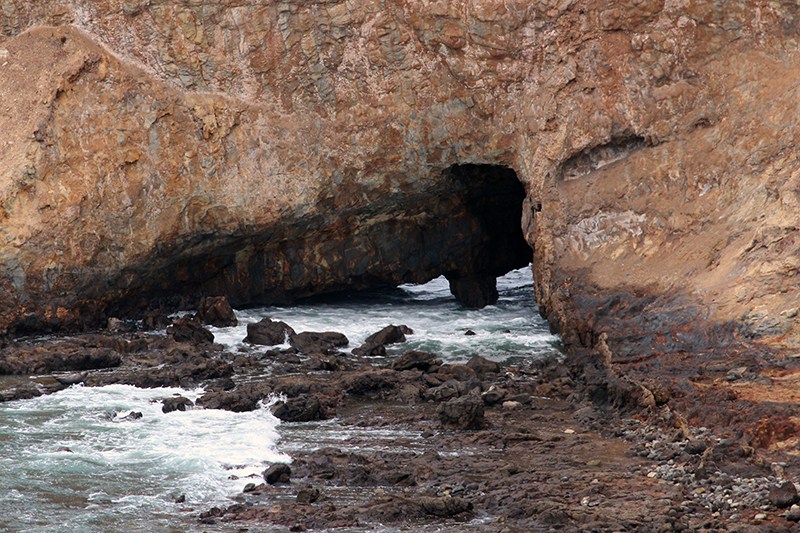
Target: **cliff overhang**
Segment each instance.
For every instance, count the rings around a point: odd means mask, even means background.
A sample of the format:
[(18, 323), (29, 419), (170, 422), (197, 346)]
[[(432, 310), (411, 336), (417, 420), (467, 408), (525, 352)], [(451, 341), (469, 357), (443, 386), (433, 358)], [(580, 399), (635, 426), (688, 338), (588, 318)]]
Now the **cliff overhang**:
[[(250, 4), (229, 0), (199, 5), (184, 1), (118, 3), (49, 1), (6, 7), (0, 16), (0, 91), (4, 96), (0, 123), (0, 253), (0, 329), (21, 331), (86, 327), (111, 314), (135, 313), (162, 304), (189, 306), (202, 295), (225, 294), (236, 304), (279, 302), (322, 291), (425, 280), (444, 273), (461, 297), (478, 305), (492, 299), (490, 278), (525, 261), (531, 247), (537, 297), (543, 312), (570, 347), (592, 347), (604, 340), (618, 358), (756, 342), (789, 353), (798, 348), (799, 162), (795, 142), (798, 7), (793, 2), (737, 3), (645, 1), (625, 6), (587, 0), (555, 3), (502, 2), (360, 3), (356, 8), (347, 2)], [(477, 206), (495, 196), (494, 208)]]

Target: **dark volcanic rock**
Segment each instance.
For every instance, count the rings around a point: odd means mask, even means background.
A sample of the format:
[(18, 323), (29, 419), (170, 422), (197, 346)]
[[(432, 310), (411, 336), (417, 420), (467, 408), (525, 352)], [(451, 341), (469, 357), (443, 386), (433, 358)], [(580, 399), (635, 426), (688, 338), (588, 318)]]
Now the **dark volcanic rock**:
[(476, 275), (454, 276), (448, 276), (449, 283), (451, 292), (462, 305), (471, 308), (481, 308), (496, 303), (499, 297), (496, 286), (496, 279), (494, 276), (475, 274)]
[(441, 362), (435, 354), (424, 352), (411, 350), (403, 354), (392, 363), (392, 369), (400, 371), (416, 368), (426, 372), (432, 365), (440, 365)]
[(306, 395), (290, 399), (286, 402), (278, 402), (273, 406), (272, 411), (275, 416), (284, 421), (291, 422), (300, 422), (326, 419), (330, 417), (325, 409), (321, 404), (318, 398), (312, 395)]
[(205, 297), (200, 300), (197, 316), (204, 324), (219, 327), (232, 327), (238, 325), (238, 321), (232, 308), (225, 296), (217, 296), (215, 297)]
[(166, 313), (158, 310), (153, 310), (146, 313), (141, 323), (141, 327), (146, 330), (163, 329), (171, 325), (173, 321), (169, 317)]
[(480, 397), (474, 394), (470, 394), (449, 401), (440, 405), (437, 411), (441, 422), (444, 427), (450, 427), (458, 429), (478, 429), (483, 426), (484, 418), (484, 402)]
[(287, 324), (281, 321), (274, 321), (268, 318), (264, 318), (260, 322), (247, 324), (247, 335), (243, 342), (259, 345), (271, 346), (284, 344), (290, 336), (295, 335), (295, 331)]
[(481, 397), (486, 405), (492, 405), (498, 403), (504, 399), (505, 399), (508, 391), (504, 389), (493, 384), (489, 389), (481, 394)]
[(271, 485), (274, 485), (278, 483), (288, 483), (291, 476), (291, 469), (288, 464), (280, 463), (275, 463), (262, 473), (266, 482)]
[(76, 340), (29, 347), (9, 347), (0, 352), (0, 375), (41, 374), (62, 371), (78, 371), (118, 367), (122, 361), (120, 354), (113, 349), (102, 347), (91, 347)]
[(196, 319), (188, 317), (183, 317), (176, 320), (167, 328), (166, 332), (170, 336), (177, 342), (186, 342), (197, 345), (214, 343), (214, 335), (204, 327), (200, 321)]
[(425, 391), (424, 395), (424, 399), (428, 401), (433, 401), (440, 402), (449, 400), (466, 394), (470, 389), (465, 382), (460, 382), (454, 379), (450, 379), (436, 387), (432, 387)]
[(162, 412), (167, 413), (175, 411), (186, 411), (187, 407), (191, 407), (195, 404), (187, 398), (181, 396), (177, 396), (164, 399), (162, 403)]
[(300, 490), (297, 495), (296, 499), (297, 503), (302, 504), (308, 504), (313, 503), (319, 500), (321, 496), (321, 493), (319, 489), (312, 487), (307, 487)]
[(303, 354), (316, 354), (331, 355), (335, 348), (346, 346), (349, 342), (346, 336), (340, 333), (334, 332), (304, 332), (298, 334), (290, 335), (289, 339), (290, 345)]
[(498, 373), (500, 369), (498, 362), (491, 361), (481, 356), (474, 356), (467, 362), (466, 366), (475, 372), (475, 373), (480, 380), (485, 379), (487, 373)]
[(396, 326), (390, 325), (377, 332), (369, 336), (365, 341), (365, 344), (373, 343), (376, 344), (386, 344), (403, 343), (407, 341), (405, 335), (414, 333), (412, 329), (404, 325)]
[(800, 501), (800, 497), (793, 482), (787, 480), (780, 485), (772, 487), (769, 492), (768, 499), (773, 505), (779, 508), (786, 508)]
[(352, 350), (352, 354), (356, 356), (363, 357), (382, 357), (386, 356), (386, 350), (384, 344), (366, 344), (366, 343), (361, 346)]
[(197, 404), (209, 409), (222, 409), (237, 412), (252, 411), (258, 407), (258, 403), (269, 395), (272, 391), (270, 386), (263, 384), (250, 384), (238, 388), (232, 391), (218, 390), (212, 390), (205, 393), (197, 400)]
[(400, 378), (397, 371), (391, 370), (384, 370), (382, 371), (368, 371), (342, 377), (341, 383), (347, 393), (356, 396), (380, 397), (385, 393), (396, 388), (400, 383)]
[(470, 368), (464, 365), (455, 365), (445, 364), (438, 369), (437, 374), (446, 380), (453, 379), (460, 381), (469, 381), (477, 379), (476, 373)]
[(406, 342), (405, 334), (413, 334), (413, 330), (404, 325), (396, 326), (390, 325), (377, 332), (367, 337), (361, 347), (354, 349), (352, 353), (358, 356), (382, 356), (386, 355), (384, 345), (389, 344), (402, 343)]
[(363, 508), (361, 515), (371, 521), (382, 522), (395, 522), (429, 516), (448, 517), (471, 511), (473, 505), (465, 499), (450, 496), (438, 497), (425, 496), (407, 497), (399, 495), (388, 495), (372, 501)]

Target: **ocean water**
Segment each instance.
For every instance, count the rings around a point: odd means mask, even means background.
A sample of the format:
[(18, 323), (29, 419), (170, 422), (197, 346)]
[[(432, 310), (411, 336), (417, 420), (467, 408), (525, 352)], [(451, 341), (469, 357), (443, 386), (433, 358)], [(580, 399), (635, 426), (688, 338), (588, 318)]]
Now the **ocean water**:
[(559, 339), (550, 333), (546, 322), (539, 316), (533, 292), (533, 280), (530, 268), (522, 268), (498, 279), (499, 300), (496, 304), (482, 309), (464, 309), (450, 293), (447, 281), (443, 276), (423, 285), (403, 285), (397, 288), (375, 289), (358, 293), (314, 298), (293, 306), (256, 308), (238, 311), (239, 326), (231, 328), (211, 328), (217, 342), (234, 351), (265, 350), (262, 346), (254, 348), (242, 342), (247, 335), (246, 325), (266, 317), (285, 322), (299, 333), (305, 331), (335, 331), (345, 334), (351, 343), (342, 350), (348, 351), (361, 345), (366, 337), (388, 325), (406, 325), (415, 331), (414, 335), (407, 335), (407, 343), (386, 346), (390, 358), (412, 349), (436, 353), (447, 363), (464, 363), (476, 354), (498, 362), (507, 362), (557, 353)]
[[(328, 445), (354, 449), (393, 449), (422, 450), (421, 437), (395, 429), (345, 428), (332, 421), (302, 424), (281, 424), (265, 407), (249, 413), (197, 409), (162, 414), (161, 400), (177, 393), (194, 400), (203, 390), (143, 389), (122, 385), (91, 388), (78, 385), (49, 396), (0, 404), (0, 532), (164, 532), (239, 531), (242, 524), (206, 526), (198, 523), (197, 514), (214, 506), (227, 506), (248, 482), (260, 482), (260, 474), (268, 463), (291, 460), (292, 454)], [(388, 347), (388, 359), (410, 348), (434, 352), (448, 362), (464, 362), (476, 354), (508, 364), (558, 353), (558, 338), (549, 333), (535, 306), (530, 269), (517, 270), (498, 280), (499, 303), (481, 310), (465, 310), (453, 298), (443, 277), (426, 284), (313, 299), (288, 307), (270, 307), (237, 311), (241, 324), (234, 328), (212, 328), (217, 341), (234, 351), (266, 349), (242, 344), (247, 324), (268, 317), (285, 321), (297, 331), (340, 331), (350, 338), (348, 350), (360, 345), (367, 336), (389, 324), (404, 324), (416, 331), (405, 344)], [(481, 530), (480, 519), (471, 525), (459, 525), (454, 531)], [(249, 527), (251, 531), (282, 530), (265, 526)], [(129, 413), (143, 414), (134, 420)], [(181, 495), (186, 501), (175, 503)]]

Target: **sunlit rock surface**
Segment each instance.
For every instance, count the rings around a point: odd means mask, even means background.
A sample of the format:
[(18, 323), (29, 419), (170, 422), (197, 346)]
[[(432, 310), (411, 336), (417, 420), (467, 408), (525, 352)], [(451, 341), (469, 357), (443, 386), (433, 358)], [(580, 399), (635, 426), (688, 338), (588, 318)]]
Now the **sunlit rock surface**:
[(794, 2), (641, 1), (635, 4), (591, 1), (274, 2), (159, 0), (2, 2), (0, 23), (0, 330), (74, 329), (100, 322), (109, 314), (136, 314), (150, 306), (192, 306), (203, 296), (227, 295), (233, 305), (288, 301), (299, 296), (345, 288), (423, 280), (446, 273), (452, 279), (491, 276), (524, 262), (529, 252), (503, 220), (515, 215), (533, 254), (537, 296), (544, 313), (570, 346), (595, 346), (603, 333), (616, 357), (699, 349), (761, 338), (797, 350), (800, 178), (797, 148), (798, 8)]

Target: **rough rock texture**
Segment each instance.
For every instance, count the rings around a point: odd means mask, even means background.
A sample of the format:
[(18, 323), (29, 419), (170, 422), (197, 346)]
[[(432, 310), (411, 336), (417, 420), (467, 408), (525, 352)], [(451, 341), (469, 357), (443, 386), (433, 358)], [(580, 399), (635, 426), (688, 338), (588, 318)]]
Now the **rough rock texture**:
[(4, 0), (0, 20), (0, 330), (78, 329), (113, 314), (140, 313), (147, 307), (194, 306), (202, 296), (226, 296), (232, 305), (287, 301), (299, 296), (351, 287), (421, 281), (446, 273), (450, 279), (493, 276), (529, 261), (531, 244), (538, 302), (568, 347), (604, 347), (616, 359), (725, 346), (760, 338), (795, 351), (798, 346), (798, 219), (800, 167), (796, 142), (799, 7), (790, 1), (644, 0), (634, 3), (581, 0), (554, 1), (324, 2), (160, 1)]

